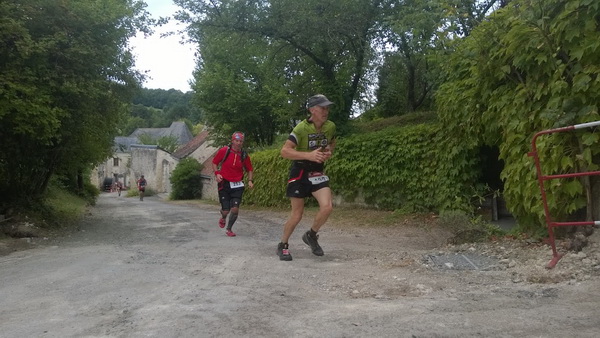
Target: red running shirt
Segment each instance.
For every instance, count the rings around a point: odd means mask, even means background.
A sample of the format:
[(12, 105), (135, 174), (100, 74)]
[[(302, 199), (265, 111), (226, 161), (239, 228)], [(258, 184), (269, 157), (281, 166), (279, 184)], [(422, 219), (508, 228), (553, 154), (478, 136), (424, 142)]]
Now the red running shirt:
[[(241, 152), (237, 152), (232, 148), (228, 156), (222, 164), (218, 172), (226, 180), (230, 182), (237, 182), (242, 180), (244, 173), (244, 169), (248, 172), (253, 170), (252, 164), (249, 156), (247, 154), (245, 159), (242, 164), (241, 156)], [(217, 153), (213, 159), (213, 164), (218, 165), (222, 160), (227, 152), (228, 146), (223, 146), (225, 147), (220, 148)]]

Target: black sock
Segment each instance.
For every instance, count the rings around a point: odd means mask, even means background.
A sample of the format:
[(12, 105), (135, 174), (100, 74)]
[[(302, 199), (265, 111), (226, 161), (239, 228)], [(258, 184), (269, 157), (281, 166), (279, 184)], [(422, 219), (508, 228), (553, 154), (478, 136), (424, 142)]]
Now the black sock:
[(230, 213), (229, 218), (227, 229), (227, 230), (231, 230), (232, 227), (235, 222), (236, 222), (238, 215), (237, 213)]
[(311, 237), (315, 237), (317, 233), (318, 232), (316, 232), (311, 228), (309, 232), (309, 234)]

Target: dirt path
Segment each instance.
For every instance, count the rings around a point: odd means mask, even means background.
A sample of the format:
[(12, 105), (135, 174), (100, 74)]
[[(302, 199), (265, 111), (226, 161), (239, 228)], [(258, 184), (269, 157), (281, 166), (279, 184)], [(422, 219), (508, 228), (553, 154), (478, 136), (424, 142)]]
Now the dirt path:
[[(228, 238), (217, 225), (218, 207), (207, 205), (192, 206), (165, 202), (154, 196), (143, 201), (104, 193), (78, 231), (67, 237), (43, 241), (33, 249), (15, 252), (0, 258), (0, 337), (373, 337), (596, 337), (600, 335), (600, 281), (597, 274), (579, 280), (573, 278), (550, 284), (528, 283), (524, 264), (517, 260), (512, 267), (483, 270), (448, 270), (432, 267), (426, 256), (448, 254), (443, 234), (410, 226), (357, 228), (350, 226), (326, 226), (320, 237), (326, 256), (316, 258), (302, 242), (300, 232), (308, 226), (302, 223), (290, 241), (293, 262), (281, 262), (274, 253), (285, 215), (245, 210), (235, 227), (238, 237)], [(545, 274), (565, 273), (558, 269)], [(545, 249), (543, 259), (549, 258)]]

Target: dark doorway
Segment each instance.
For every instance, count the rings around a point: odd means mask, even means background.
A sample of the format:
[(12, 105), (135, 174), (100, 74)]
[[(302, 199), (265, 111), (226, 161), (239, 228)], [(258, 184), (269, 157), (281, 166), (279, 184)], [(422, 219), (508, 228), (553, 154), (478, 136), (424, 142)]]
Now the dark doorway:
[(501, 219), (511, 220), (513, 217), (508, 210), (503, 196), (504, 187), (504, 183), (501, 178), (501, 174), (504, 168), (504, 161), (499, 158), (500, 152), (498, 146), (482, 146), (479, 150), (479, 154), (481, 169), (481, 175), (478, 183), (485, 184), (489, 187), (489, 192), (486, 196), (481, 206), (485, 213), (491, 221), (498, 221)]

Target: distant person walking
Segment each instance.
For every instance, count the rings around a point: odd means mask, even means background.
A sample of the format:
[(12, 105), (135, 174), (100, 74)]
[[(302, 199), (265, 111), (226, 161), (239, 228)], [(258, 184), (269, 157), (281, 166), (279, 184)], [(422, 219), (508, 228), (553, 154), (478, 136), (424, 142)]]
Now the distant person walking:
[(212, 161), (212, 165), (215, 176), (218, 183), (218, 193), (221, 206), (221, 217), (219, 220), (219, 228), (225, 228), (227, 216), (229, 215), (229, 219), (227, 223), (226, 235), (230, 237), (234, 237), (237, 235), (231, 230), (238, 217), (240, 205), (242, 201), (242, 197), (245, 189), (245, 185), (243, 179), (245, 170), (247, 173), (247, 184), (249, 188), (253, 188), (253, 168), (250, 158), (242, 147), (244, 142), (244, 134), (240, 132), (235, 132), (232, 136), (231, 145), (220, 148)]
[(318, 237), (317, 233), (327, 220), (333, 209), (332, 194), (329, 184), (329, 178), (324, 173), (324, 162), (331, 158), (335, 145), (335, 137), (336, 127), (334, 123), (328, 120), (329, 106), (334, 103), (330, 101), (323, 95), (319, 94), (309, 98), (307, 106), (310, 116), (298, 124), (292, 131), (281, 150), (281, 156), (286, 159), (292, 160), (289, 176), (286, 195), (291, 200), (291, 214), (284, 225), (282, 237), (277, 249), (277, 253), (281, 260), (292, 261), (292, 256), (289, 250), (288, 240), (303, 217), (305, 198), (311, 196), (315, 198), (319, 205), (319, 209), (312, 224), (311, 229), (304, 233), (302, 238), (305, 243), (310, 246), (313, 254), (319, 256), (325, 255), (318, 242)]
[(146, 187), (147, 186), (147, 182), (143, 175), (142, 174), (140, 178), (137, 182), (138, 189), (140, 198), (140, 201), (143, 201), (144, 196)]

